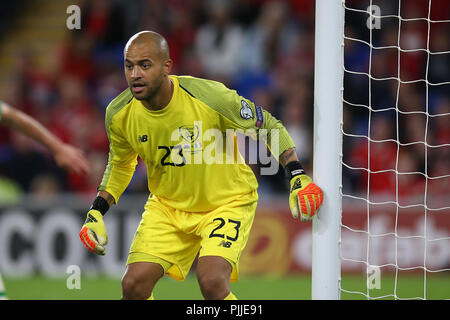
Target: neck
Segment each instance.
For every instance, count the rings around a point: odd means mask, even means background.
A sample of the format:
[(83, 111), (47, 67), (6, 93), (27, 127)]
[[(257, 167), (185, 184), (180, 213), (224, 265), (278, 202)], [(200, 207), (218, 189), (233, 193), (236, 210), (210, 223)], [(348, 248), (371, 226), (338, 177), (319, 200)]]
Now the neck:
[(142, 104), (148, 109), (154, 111), (161, 110), (165, 108), (169, 103), (172, 97), (173, 93), (173, 83), (171, 79), (167, 76), (162, 83), (160, 88), (157, 94), (151, 98), (147, 100), (142, 100)]

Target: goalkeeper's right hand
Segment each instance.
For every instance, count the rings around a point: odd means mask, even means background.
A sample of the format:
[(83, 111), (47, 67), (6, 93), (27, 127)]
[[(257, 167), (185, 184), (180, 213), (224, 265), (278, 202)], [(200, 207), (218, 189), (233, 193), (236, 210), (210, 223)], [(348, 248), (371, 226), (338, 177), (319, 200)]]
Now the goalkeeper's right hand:
[(105, 247), (107, 243), (107, 235), (106, 228), (103, 221), (103, 216), (100, 211), (93, 209), (88, 211), (86, 220), (79, 234), (81, 240), (87, 249), (99, 255), (105, 255), (106, 250)]

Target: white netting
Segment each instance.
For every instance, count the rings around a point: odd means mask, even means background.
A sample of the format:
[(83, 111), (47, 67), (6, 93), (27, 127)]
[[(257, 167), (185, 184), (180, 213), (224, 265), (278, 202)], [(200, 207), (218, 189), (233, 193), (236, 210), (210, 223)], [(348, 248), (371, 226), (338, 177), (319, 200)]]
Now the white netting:
[[(368, 1), (348, 0), (344, 3), (345, 11), (344, 58), (344, 119), (342, 127), (343, 139), (343, 212), (341, 228), (341, 257), (343, 274), (350, 271), (357, 275), (342, 278), (341, 295), (349, 298), (442, 299), (450, 299), (450, 98), (450, 63), (450, 6), (448, 0)], [(363, 274), (358, 281), (358, 272)]]

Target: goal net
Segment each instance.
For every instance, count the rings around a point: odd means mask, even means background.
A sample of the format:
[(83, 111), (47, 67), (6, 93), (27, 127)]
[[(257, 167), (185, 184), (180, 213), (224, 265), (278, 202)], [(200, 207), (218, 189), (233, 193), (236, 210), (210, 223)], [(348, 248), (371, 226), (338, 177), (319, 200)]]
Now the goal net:
[(342, 278), (339, 284), (340, 299), (450, 299), (450, 67), (450, 2), (446, 0), (414, 0), (382, 1), (347, 0), (343, 3), (344, 19), (343, 54), (342, 135), (342, 184), (340, 188), (342, 199), (342, 217), (340, 223), (340, 242), (339, 255)]

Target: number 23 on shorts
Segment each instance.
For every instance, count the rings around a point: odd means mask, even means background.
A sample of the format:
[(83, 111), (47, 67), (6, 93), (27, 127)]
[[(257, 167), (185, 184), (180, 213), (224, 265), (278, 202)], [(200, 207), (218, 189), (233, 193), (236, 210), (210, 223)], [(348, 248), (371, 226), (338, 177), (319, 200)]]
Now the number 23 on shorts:
[[(220, 218), (216, 218), (212, 220), (215, 221), (219, 221), (219, 225), (215, 228), (212, 231), (209, 236), (209, 238), (217, 237), (231, 241), (235, 241), (238, 239), (239, 235), (239, 229), (241, 225), (241, 222), (236, 220), (230, 219), (228, 219), (226, 223), (225, 219), (218, 217)], [(229, 234), (225, 235), (221, 230), (227, 223), (232, 224), (234, 225), (233, 234)]]

